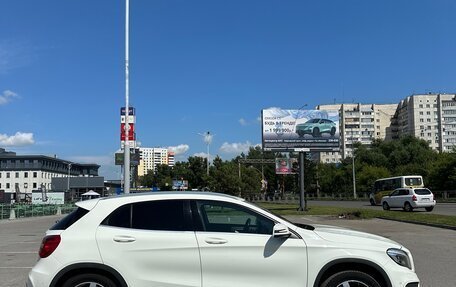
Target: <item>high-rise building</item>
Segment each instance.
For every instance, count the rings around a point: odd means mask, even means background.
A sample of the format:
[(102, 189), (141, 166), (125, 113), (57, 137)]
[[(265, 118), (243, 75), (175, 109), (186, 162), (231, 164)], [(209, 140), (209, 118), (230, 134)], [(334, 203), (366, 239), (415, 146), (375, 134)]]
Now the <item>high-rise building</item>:
[(425, 139), (431, 148), (440, 152), (445, 152), (452, 151), (456, 143), (456, 94), (414, 94), (402, 100), (399, 104), (395, 117), (396, 132), (394, 137), (398, 138), (404, 135), (412, 135), (418, 138)]
[(319, 161), (326, 163), (336, 163), (347, 157), (351, 157), (353, 153), (353, 145), (358, 142), (367, 146), (371, 145), (374, 139), (390, 140), (393, 136), (391, 128), (391, 123), (397, 108), (397, 104), (359, 104), (343, 104), (321, 105), (317, 106), (318, 110), (339, 111), (340, 148), (340, 152), (321, 152)]
[(148, 148), (140, 147), (139, 149), (140, 155), (140, 162), (138, 168), (138, 176), (143, 176), (147, 174), (150, 170), (155, 171), (158, 164), (163, 164), (171, 166), (174, 166), (174, 153), (169, 151), (167, 148)]

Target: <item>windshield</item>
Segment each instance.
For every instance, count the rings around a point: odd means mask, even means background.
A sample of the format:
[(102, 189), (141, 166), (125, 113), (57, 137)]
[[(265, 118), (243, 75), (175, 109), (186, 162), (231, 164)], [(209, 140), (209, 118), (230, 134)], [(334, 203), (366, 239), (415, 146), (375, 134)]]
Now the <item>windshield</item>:
[(405, 178), (405, 184), (408, 186), (417, 186), (422, 185), (422, 179), (419, 177), (415, 177), (411, 178)]
[(306, 122), (307, 123), (318, 123), (320, 119), (312, 119)]

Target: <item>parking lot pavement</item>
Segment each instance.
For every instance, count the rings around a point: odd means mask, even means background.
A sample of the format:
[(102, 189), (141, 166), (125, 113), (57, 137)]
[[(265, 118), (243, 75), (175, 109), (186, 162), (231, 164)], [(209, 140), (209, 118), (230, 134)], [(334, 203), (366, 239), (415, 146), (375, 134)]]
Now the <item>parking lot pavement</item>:
[(0, 220), (0, 287), (24, 287), (25, 285), (27, 274), (36, 262), (38, 258), (38, 250), (45, 231), (57, 220), (62, 216), (48, 216), (44, 217), (27, 218), (14, 220)]
[[(456, 281), (456, 274), (453, 270), (456, 256), (456, 231), (426, 226), (377, 219), (367, 220), (358, 220), (338, 219), (333, 217), (311, 216), (301, 216), (299, 217), (288, 217), (293, 221), (310, 224), (328, 224), (377, 234), (394, 240), (402, 244), (411, 250), (413, 254), (417, 273), (422, 283), (420, 287), (440, 287), (453, 286)], [(44, 233), (60, 216), (49, 216), (44, 217), (0, 221), (0, 287), (24, 287), (28, 273), (38, 258), (37, 252)]]
[(454, 266), (456, 262), (456, 231), (420, 225), (404, 223), (380, 219), (360, 220), (339, 219), (335, 217), (311, 216), (303, 217), (288, 217), (291, 221), (309, 224), (322, 224), (339, 226), (380, 235), (391, 239), (405, 246), (411, 251), (414, 258), (416, 272), (421, 281), (421, 287), (435, 287), (456, 286), (456, 274), (454, 271)]

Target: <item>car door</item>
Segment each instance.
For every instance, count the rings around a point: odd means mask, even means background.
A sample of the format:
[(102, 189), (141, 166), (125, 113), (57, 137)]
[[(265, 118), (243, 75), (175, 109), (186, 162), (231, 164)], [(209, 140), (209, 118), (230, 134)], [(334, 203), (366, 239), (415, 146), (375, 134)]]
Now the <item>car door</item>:
[(398, 199), (400, 191), (398, 188), (397, 190), (396, 190), (390, 194), (390, 195), (387, 199), (388, 204), (389, 202), (390, 207), (400, 207), (399, 204)]
[(396, 207), (403, 207), (406, 201), (412, 202), (411, 201), (411, 196), (409, 194), (410, 190), (408, 189), (402, 189), (399, 191), (399, 195), (397, 196), (397, 200)]
[(200, 224), (196, 236), (199, 244), (202, 268), (202, 286), (210, 287), (215, 286), (221, 287), (274, 286), (300, 287), (305, 286), (307, 279), (307, 254), (305, 242), (300, 238), (294, 235), (288, 238), (278, 238), (272, 237), (272, 228), (276, 222), (246, 207), (237, 204), (219, 201), (195, 201), (192, 210)]
[(154, 200), (127, 204), (117, 209), (106, 218), (97, 230), (96, 237), (102, 259), (105, 264), (120, 272), (130, 286), (139, 287), (170, 286), (201, 286), (201, 270), (199, 252), (195, 234), (191, 225), (191, 219), (185, 216), (190, 215), (189, 202), (182, 200)]

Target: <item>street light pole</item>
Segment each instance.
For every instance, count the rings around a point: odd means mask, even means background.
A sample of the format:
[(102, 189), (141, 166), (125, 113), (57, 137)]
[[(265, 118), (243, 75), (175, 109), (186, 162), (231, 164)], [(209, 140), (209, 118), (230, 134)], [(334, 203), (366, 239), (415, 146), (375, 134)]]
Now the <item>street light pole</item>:
[(125, 141), (124, 148), (124, 193), (130, 193), (130, 158), (129, 135), (129, 0), (126, 0), (125, 30), (125, 70), (126, 80), (125, 85), (126, 83), (125, 90), (126, 93), (125, 98), (126, 102), (125, 107), (125, 136), (124, 143)]

